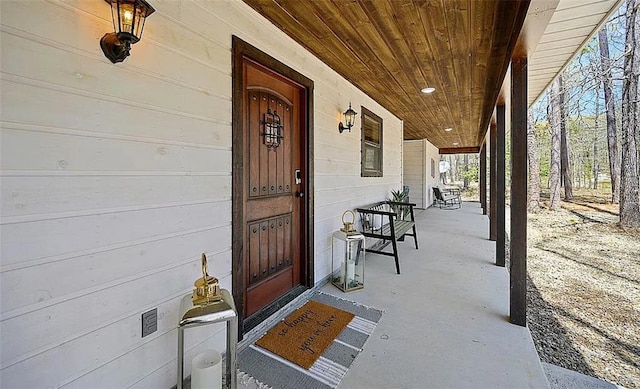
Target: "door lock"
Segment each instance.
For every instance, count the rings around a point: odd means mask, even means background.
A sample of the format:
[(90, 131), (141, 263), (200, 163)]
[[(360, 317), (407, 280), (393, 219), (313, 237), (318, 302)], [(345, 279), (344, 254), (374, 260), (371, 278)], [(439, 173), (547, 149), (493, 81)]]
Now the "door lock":
[(302, 182), (301, 173), (300, 169), (296, 169), (294, 175), (295, 183), (296, 185), (300, 185)]

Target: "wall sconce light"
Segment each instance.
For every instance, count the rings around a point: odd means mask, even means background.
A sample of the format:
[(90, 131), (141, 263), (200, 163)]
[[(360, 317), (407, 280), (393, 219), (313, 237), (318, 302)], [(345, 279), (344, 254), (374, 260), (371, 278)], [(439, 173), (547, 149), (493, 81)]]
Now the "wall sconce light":
[(126, 57), (130, 55), (130, 45), (138, 42), (141, 38), (146, 18), (156, 10), (144, 0), (104, 0), (110, 4), (114, 28), (114, 32), (105, 34), (100, 41), (100, 45), (106, 57), (113, 63), (122, 62)]
[(349, 103), (349, 107), (344, 113), (345, 121), (345, 125), (341, 121), (339, 124), (338, 128), (340, 133), (344, 132), (343, 131), (348, 129), (350, 133), (350, 131), (355, 122), (356, 117), (358, 113), (354, 111), (351, 106), (351, 103)]

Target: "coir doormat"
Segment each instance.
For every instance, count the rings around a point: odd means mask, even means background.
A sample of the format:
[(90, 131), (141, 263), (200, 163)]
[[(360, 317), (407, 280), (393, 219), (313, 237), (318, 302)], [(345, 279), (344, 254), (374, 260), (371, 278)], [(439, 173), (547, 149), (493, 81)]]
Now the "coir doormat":
[(333, 341), (336, 337), (353, 318), (354, 314), (339, 309), (316, 301), (309, 301), (270, 330), (256, 342), (257, 345), (274, 353), (306, 369), (310, 368), (317, 359)]
[[(366, 341), (375, 328), (382, 315), (382, 311), (358, 304), (354, 302), (322, 293), (315, 293), (306, 304), (269, 330), (266, 335), (240, 352), (238, 356), (239, 380), (248, 384), (252, 382), (260, 388), (295, 389), (327, 389), (337, 387), (356, 357), (362, 350)], [(309, 349), (318, 354), (308, 368), (283, 356), (274, 350), (267, 349), (275, 344), (282, 349), (291, 349), (300, 348), (303, 353), (312, 354)], [(281, 339), (303, 324), (310, 324), (311, 320), (316, 322), (315, 328), (304, 334), (295, 336), (296, 341), (285, 344)], [(323, 351), (317, 341), (321, 337), (330, 341)], [(313, 316), (323, 309), (324, 320)], [(332, 328), (335, 332), (338, 327), (342, 327), (336, 335), (331, 335), (328, 328)], [(339, 326), (338, 322), (350, 317), (345, 325)], [(268, 335), (272, 340), (265, 346)], [(343, 319), (341, 311), (348, 314)], [(326, 309), (325, 306), (332, 308), (337, 310)], [(322, 335), (327, 331), (327, 336)], [(330, 320), (333, 314), (334, 319)]]

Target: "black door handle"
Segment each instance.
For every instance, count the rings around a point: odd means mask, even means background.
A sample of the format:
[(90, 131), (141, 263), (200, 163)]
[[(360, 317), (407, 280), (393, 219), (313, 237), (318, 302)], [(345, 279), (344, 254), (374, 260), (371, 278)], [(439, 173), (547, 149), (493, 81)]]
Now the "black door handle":
[(295, 196), (299, 198), (303, 198), (304, 197), (304, 193), (302, 192), (296, 191)]

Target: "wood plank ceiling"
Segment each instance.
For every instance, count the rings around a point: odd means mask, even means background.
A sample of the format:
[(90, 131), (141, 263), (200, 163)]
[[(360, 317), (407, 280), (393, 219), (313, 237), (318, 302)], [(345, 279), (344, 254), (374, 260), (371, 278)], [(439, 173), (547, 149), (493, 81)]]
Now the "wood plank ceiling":
[[(440, 149), (477, 150), (483, 139), (516, 41), (530, 1), (480, 0), (324, 0), (314, 1), (292, 0), (243, 0), (249, 5), (336, 71), (404, 121), (404, 139), (427, 139)], [(421, 94), (421, 89), (427, 87), (437, 88), (434, 94)], [(449, 133), (444, 128), (453, 128)]]

